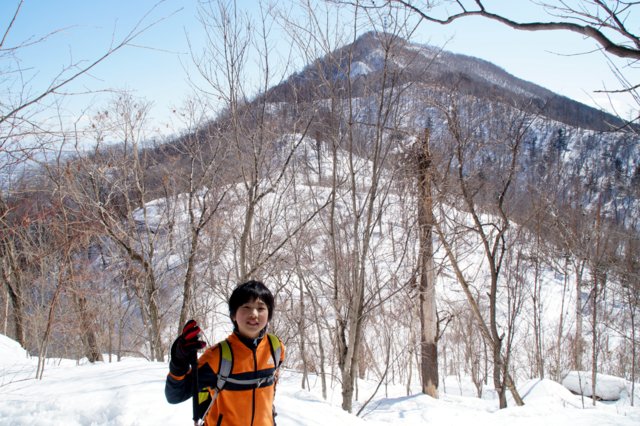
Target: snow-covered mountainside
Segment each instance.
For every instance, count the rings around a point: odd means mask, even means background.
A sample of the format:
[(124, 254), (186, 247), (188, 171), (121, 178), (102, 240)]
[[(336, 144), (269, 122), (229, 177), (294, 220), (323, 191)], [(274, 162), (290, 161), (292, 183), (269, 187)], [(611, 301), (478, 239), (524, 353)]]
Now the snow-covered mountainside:
[[(426, 84), (446, 92), (455, 91), (467, 94), (487, 102), (506, 103), (569, 126), (602, 131), (624, 127), (625, 122), (618, 118), (591, 107), (558, 95), (544, 88), (511, 75), (505, 70), (485, 60), (450, 52), (428, 45), (413, 43), (389, 34), (370, 32), (362, 35), (355, 42), (327, 54), (286, 81), (270, 90), (269, 98), (291, 100), (292, 87), (299, 88), (309, 84), (317, 84), (321, 75), (325, 78), (343, 80), (349, 75), (346, 70), (352, 68), (351, 77), (365, 77), (369, 80), (383, 72), (396, 72), (400, 81)], [(353, 89), (356, 96), (361, 95), (355, 83)], [(296, 91), (299, 98), (304, 91)]]
[[(571, 208), (593, 209), (596, 203), (601, 203), (609, 215), (631, 227), (640, 228), (621, 216), (620, 211), (640, 213), (640, 139), (637, 128), (627, 126), (618, 118), (553, 93), (548, 90), (510, 75), (504, 70), (483, 60), (436, 49), (431, 46), (413, 43), (387, 34), (366, 33), (350, 45), (329, 53), (268, 92), (263, 99), (277, 104), (291, 116), (305, 108), (321, 116), (334, 116), (338, 110), (346, 111), (351, 104), (354, 121), (375, 128), (380, 107), (378, 103), (383, 85), (388, 99), (399, 107), (384, 125), (395, 133), (399, 152), (426, 128), (430, 128), (434, 147), (451, 144), (451, 125), (465, 127), (463, 136), (480, 138), (488, 135), (519, 140), (518, 189), (525, 191), (546, 192), (550, 181), (562, 194), (553, 196), (565, 200), (573, 199)], [(484, 168), (507, 155), (504, 146), (493, 152), (484, 152), (475, 162), (475, 167)], [(522, 128), (506, 137), (508, 126)], [(486, 143), (477, 149), (487, 151), (490, 144)], [(457, 123), (450, 120), (454, 109)]]

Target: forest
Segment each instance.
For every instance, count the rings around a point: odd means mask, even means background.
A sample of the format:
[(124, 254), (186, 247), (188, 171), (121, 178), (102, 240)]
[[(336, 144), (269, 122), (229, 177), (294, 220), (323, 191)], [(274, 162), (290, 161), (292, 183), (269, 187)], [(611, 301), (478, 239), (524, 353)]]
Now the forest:
[[(53, 357), (105, 361), (132, 355), (165, 362), (171, 343), (187, 319), (196, 318), (213, 344), (229, 324), (226, 301), (234, 286), (249, 279), (262, 279), (276, 295), (277, 309), (271, 328), (287, 343), (287, 366), (301, 372), (303, 389), (309, 374), (319, 375), (324, 391), (336, 380), (342, 385), (342, 409), (352, 412), (359, 377), (408, 386), (419, 380), (424, 393), (437, 397), (441, 376), (469, 375), (480, 396), (485, 388), (494, 388), (503, 409), (508, 395), (521, 404), (516, 382), (535, 376), (560, 381), (571, 371), (585, 371), (592, 376), (594, 395), (598, 372), (637, 382), (640, 281), (640, 152), (636, 125), (619, 118), (604, 130), (606, 118), (572, 104), (566, 115), (602, 118), (594, 129), (560, 121), (559, 102), (539, 102), (492, 85), (490, 92), (462, 75), (444, 73), (446, 78), (420, 78), (442, 57), (411, 44), (409, 15), (429, 19), (428, 2), (329, 2), (326, 9), (303, 2), (304, 26), (282, 14), (264, 14), (263, 21), (249, 24), (231, 1), (206, 1), (199, 6), (200, 20), (213, 45), (192, 55), (202, 85), (180, 113), (185, 126), (169, 136), (149, 138), (150, 102), (125, 92), (113, 94), (108, 108), (95, 112), (83, 126), (41, 121), (46, 99), (64, 96), (64, 85), (91, 72), (94, 62), (64, 73), (43, 92), (28, 96), (9, 57), (18, 47), (0, 44), (3, 91), (13, 94), (0, 103), (0, 250), (2, 331), (41, 361), (37, 377), (46, 375), (44, 359)], [(307, 66), (273, 85), (268, 31), (259, 31), (272, 24), (286, 28), (294, 48)], [(345, 20), (355, 29), (347, 36), (322, 24), (334, 5), (354, 11)], [(250, 54), (261, 60), (262, 86), (255, 90), (243, 78)], [(624, 49), (605, 49), (609, 54), (638, 60), (638, 36), (625, 31)], [(585, 27), (617, 25), (596, 12), (610, 2), (584, 2), (597, 9), (584, 19)], [(143, 28), (136, 28), (95, 62), (102, 61), (133, 42)], [(624, 8), (609, 10), (614, 17), (631, 12)], [(575, 9), (555, 10), (567, 19)], [(380, 17), (393, 14), (393, 25)], [(467, 9), (449, 19), (463, 19)]]

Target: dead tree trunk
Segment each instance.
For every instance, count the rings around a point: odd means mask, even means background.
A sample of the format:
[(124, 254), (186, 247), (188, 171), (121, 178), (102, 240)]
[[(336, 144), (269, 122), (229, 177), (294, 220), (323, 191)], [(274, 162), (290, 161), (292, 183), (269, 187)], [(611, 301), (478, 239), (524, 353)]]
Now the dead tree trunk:
[[(20, 271), (12, 240), (8, 238), (0, 244), (0, 259), (2, 272), (2, 276), (7, 293), (13, 309), (14, 329), (14, 338), (22, 347), (26, 347), (26, 333), (25, 326), (26, 320), (25, 305), (23, 295), (23, 282)], [(2, 224), (2, 231), (6, 231), (7, 228), (3, 220)]]
[(582, 360), (584, 352), (584, 342), (582, 334), (583, 324), (583, 305), (581, 296), (582, 292), (582, 277), (586, 261), (580, 259), (575, 266), (575, 274), (576, 272), (575, 280), (576, 298), (575, 315), (576, 319), (575, 334), (573, 345), (573, 369), (580, 372), (583, 368)]
[(426, 128), (422, 144), (422, 150), (419, 155), (418, 185), (419, 189), (419, 214), (418, 218), (420, 233), (420, 275), (419, 290), (421, 333), (421, 364), (422, 392), (434, 398), (438, 398), (438, 370), (437, 325), (435, 278), (433, 255), (433, 225), (434, 221), (432, 193), (431, 189), (432, 181), (432, 172), (431, 168), (432, 162), (429, 146), (430, 132)]
[(91, 315), (86, 296), (75, 296), (75, 302), (78, 308), (80, 319), (82, 326), (81, 338), (83, 343), (85, 354), (89, 362), (93, 363), (97, 361), (103, 361), (102, 353), (99, 349), (96, 334), (94, 328), (94, 320)]

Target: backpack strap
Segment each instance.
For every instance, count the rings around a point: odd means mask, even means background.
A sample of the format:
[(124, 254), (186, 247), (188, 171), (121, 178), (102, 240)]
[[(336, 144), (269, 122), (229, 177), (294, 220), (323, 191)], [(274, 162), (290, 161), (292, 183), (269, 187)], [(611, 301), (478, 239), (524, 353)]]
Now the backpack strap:
[(219, 371), (217, 375), (217, 380), (213, 395), (210, 394), (208, 387), (199, 392), (199, 404), (204, 407), (205, 407), (201, 414), (201, 419), (205, 418), (210, 408), (211, 408), (219, 393), (224, 387), (229, 378), (233, 365), (233, 354), (229, 343), (226, 339), (217, 343), (220, 348), (220, 364)]
[[(267, 334), (269, 341), (271, 350), (271, 354), (273, 358), (274, 362), (275, 370), (273, 375), (274, 379), (274, 396), (275, 398), (277, 380), (279, 373), (279, 367), (281, 366), (282, 362), (281, 358), (282, 354), (282, 345), (280, 339), (274, 334), (269, 333)], [(276, 425), (276, 419), (277, 413), (275, 405), (272, 405), (273, 424)]]
[(233, 363), (233, 356), (231, 348), (228, 341), (225, 339), (219, 343), (221, 353), (220, 354), (220, 366), (219, 371), (217, 375), (217, 379), (216, 390), (219, 391), (223, 389), (225, 384), (228, 379), (232, 369)]
[(268, 333), (267, 335), (270, 343), (271, 351), (275, 367), (277, 371), (281, 364), (282, 345), (278, 337), (274, 334)]

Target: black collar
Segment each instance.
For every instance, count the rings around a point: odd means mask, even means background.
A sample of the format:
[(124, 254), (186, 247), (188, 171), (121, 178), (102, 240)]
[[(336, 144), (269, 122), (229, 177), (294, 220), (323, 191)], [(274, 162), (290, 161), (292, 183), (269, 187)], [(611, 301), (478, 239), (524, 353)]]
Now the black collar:
[(244, 345), (251, 349), (256, 349), (259, 344), (262, 340), (264, 336), (266, 333), (266, 327), (261, 330), (259, 336), (254, 339), (248, 338), (241, 335), (236, 327), (234, 330), (234, 333)]

